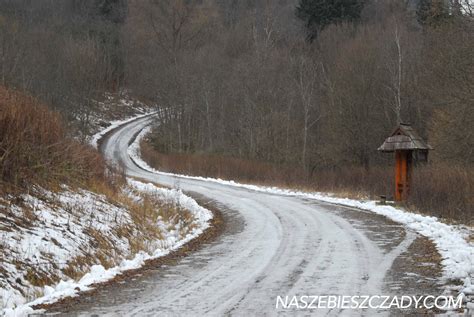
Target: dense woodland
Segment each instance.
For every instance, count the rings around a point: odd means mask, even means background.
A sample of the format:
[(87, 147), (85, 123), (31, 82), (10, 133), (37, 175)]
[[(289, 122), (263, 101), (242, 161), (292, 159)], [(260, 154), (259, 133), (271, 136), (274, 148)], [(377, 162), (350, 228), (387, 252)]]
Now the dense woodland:
[[(126, 91), (135, 96), (157, 104), (163, 109), (151, 140), (155, 151), (170, 155), (202, 155), (208, 163), (211, 156), (244, 160), (261, 167), (265, 165), (315, 184), (321, 178), (350, 183), (365, 182), (368, 174), (386, 184), (388, 180), (381, 171), (392, 164), (393, 156), (378, 153), (377, 149), (398, 122), (409, 122), (435, 149), (430, 157), (437, 170), (455, 174), (440, 180), (422, 178), (420, 182), (440, 183), (438, 187), (464, 186), (458, 192), (462, 204), (452, 208), (469, 215), (473, 204), (471, 195), (474, 158), (474, 12), (470, 0), (342, 0), (334, 1), (312, 0), (62, 0), (0, 0), (0, 79), (2, 85), (30, 93), (63, 114), (68, 121), (80, 121), (79, 129), (87, 129), (92, 100), (98, 100), (106, 92)], [(370, 192), (383, 190), (374, 185)], [(431, 169), (426, 175), (436, 175)], [(444, 197), (438, 195), (435, 204)]]

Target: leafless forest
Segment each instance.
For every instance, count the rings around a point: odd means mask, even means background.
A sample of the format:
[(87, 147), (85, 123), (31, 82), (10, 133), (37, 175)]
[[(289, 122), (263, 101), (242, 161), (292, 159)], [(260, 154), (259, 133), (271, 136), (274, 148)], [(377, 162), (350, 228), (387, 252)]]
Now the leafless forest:
[(1, 85), (27, 92), (59, 111), (77, 129), (87, 130), (92, 101), (100, 99), (104, 92), (125, 90), (137, 97), (163, 107), (159, 122), (145, 148), (148, 158), (166, 170), (314, 188), (320, 190), (355, 192), (373, 195), (390, 193), (392, 155), (377, 153), (377, 148), (398, 122), (410, 122), (435, 149), (430, 156), (431, 164), (417, 169), (411, 203), (421, 210), (460, 219), (472, 218), (473, 207), (474, 121), (474, 21), (469, 1), (431, 1), (431, 9), (420, 19), (419, 1), (373, 0), (359, 1), (363, 4), (358, 21), (330, 23), (311, 36), (303, 18), (297, 14), (298, 0), (265, 0), (247, 1), (225, 0), (112, 0), (106, 1), (0, 0), (0, 75)]

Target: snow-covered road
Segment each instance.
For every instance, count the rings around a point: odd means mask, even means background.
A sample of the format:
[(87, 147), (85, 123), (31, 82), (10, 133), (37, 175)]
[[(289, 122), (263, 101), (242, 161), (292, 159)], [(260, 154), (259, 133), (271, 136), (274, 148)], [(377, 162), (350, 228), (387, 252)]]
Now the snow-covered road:
[[(277, 296), (296, 295), (349, 295), (411, 293), (419, 293), (416, 288), (400, 289), (400, 284), (394, 276), (404, 276), (399, 272), (394, 272), (393, 264), (406, 255), (410, 246), (420, 236), (383, 217), (358, 210), (297, 197), (275, 195), (217, 183), (183, 178), (149, 172), (137, 167), (127, 154), (127, 150), (132, 140), (149, 122), (151, 118), (143, 118), (124, 125), (113, 132), (104, 142), (102, 149), (107, 159), (121, 164), (129, 175), (205, 196), (220, 206), (228, 223), (224, 234), (216, 241), (180, 261), (176, 265), (165, 267), (143, 278), (138, 278), (126, 287), (121, 287), (96, 294), (94, 300), (79, 305), (69, 312), (76, 315), (100, 314), (145, 316), (150, 315), (247, 315), (276, 314), (275, 305)], [(329, 311), (317, 310), (316, 315), (355, 314), (355, 311)], [(415, 280), (424, 280), (418, 275)]]

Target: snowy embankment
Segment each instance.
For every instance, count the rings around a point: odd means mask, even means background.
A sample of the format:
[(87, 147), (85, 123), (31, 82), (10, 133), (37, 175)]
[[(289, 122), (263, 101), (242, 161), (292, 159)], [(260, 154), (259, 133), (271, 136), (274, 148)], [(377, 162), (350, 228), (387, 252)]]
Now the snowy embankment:
[(129, 148), (129, 154), (136, 164), (142, 168), (151, 172), (166, 175), (218, 183), (225, 185), (245, 188), (251, 190), (279, 195), (294, 196), (322, 201), (356, 208), (376, 213), (387, 217), (392, 220), (405, 225), (407, 229), (412, 230), (432, 240), (435, 244), (442, 258), (444, 282), (448, 283), (451, 280), (461, 280), (464, 284), (456, 290), (468, 295), (474, 295), (474, 243), (468, 239), (473, 232), (472, 228), (464, 226), (449, 225), (439, 221), (436, 217), (426, 216), (406, 211), (401, 209), (386, 205), (378, 205), (376, 201), (363, 201), (344, 198), (339, 198), (329, 194), (313, 192), (304, 192), (278, 188), (243, 184), (232, 181), (228, 181), (219, 179), (199, 177), (161, 172), (151, 167), (141, 158), (140, 151), (140, 141), (151, 131), (148, 126), (139, 134)]
[[(30, 208), (32, 215), (40, 221), (33, 226), (1, 233), (3, 247), (13, 259), (4, 259), (5, 279), (0, 286), (3, 313), (7, 316), (22, 316), (33, 311), (31, 307), (40, 304), (51, 303), (65, 297), (73, 296), (79, 292), (89, 290), (92, 284), (104, 282), (127, 270), (139, 268), (148, 260), (165, 255), (200, 235), (209, 225), (212, 213), (198, 205), (195, 201), (178, 190), (159, 188), (151, 184), (146, 184), (128, 179), (128, 186), (123, 190), (131, 199), (139, 203), (142, 198), (140, 194), (144, 193), (150, 195), (168, 205), (174, 205), (192, 213), (191, 230), (182, 230), (182, 224), (168, 222), (158, 217), (156, 224), (163, 238), (161, 240), (147, 241), (152, 252), (141, 251), (134, 255), (129, 240), (121, 234), (125, 227), (133, 235), (139, 228), (134, 225), (132, 217), (126, 208), (110, 204), (105, 196), (97, 195), (87, 191), (73, 192), (67, 189), (57, 194), (42, 190), (43, 199), (24, 194), (22, 207), (11, 205), (11, 212), (17, 214), (19, 219), (23, 217), (22, 209)], [(90, 271), (76, 281), (68, 277), (65, 271), (69, 269), (82, 269), (88, 266), (82, 262), (83, 267), (71, 267), (81, 263), (75, 260), (100, 254), (120, 259), (117, 266), (107, 269), (101, 264), (90, 265)], [(37, 276), (54, 276), (61, 280), (54, 285), (37, 287), (25, 278), (25, 272), (17, 269), (15, 265), (21, 262), (33, 267), (42, 267)], [(103, 250), (97, 246), (97, 239), (91, 232), (100, 233), (102, 237), (107, 239), (106, 243), (114, 254), (102, 254)]]
[[(93, 284), (107, 281), (127, 270), (139, 268), (148, 260), (163, 256), (180, 247), (201, 234), (210, 224), (212, 213), (178, 190), (161, 188), (154, 185), (128, 179), (120, 195), (124, 201), (130, 201), (129, 205), (109, 201), (108, 197), (83, 190), (73, 190), (65, 186), (57, 193), (38, 188), (34, 192), (22, 195), (18, 198), (0, 199), (0, 214), (5, 213), (7, 217), (0, 217), (0, 247), (2, 255), (0, 270), (0, 315), (9, 316), (25, 316), (33, 312), (32, 306), (50, 303), (91, 289)], [(158, 208), (152, 226), (157, 229), (151, 234), (143, 232), (143, 227), (128, 205), (139, 206), (149, 204), (150, 200), (157, 202), (156, 206), (161, 206), (176, 213), (167, 218)], [(117, 122), (104, 131), (99, 132), (92, 140), (98, 140), (102, 135), (121, 124)], [(144, 116), (144, 115), (119, 122), (124, 123)]]

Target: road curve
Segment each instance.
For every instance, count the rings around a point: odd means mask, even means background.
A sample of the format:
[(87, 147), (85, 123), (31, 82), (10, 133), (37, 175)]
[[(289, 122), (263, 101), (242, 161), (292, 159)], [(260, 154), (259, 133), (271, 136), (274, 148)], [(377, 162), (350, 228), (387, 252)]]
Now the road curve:
[[(297, 197), (274, 195), (216, 183), (182, 178), (148, 172), (137, 167), (127, 155), (127, 148), (136, 135), (150, 122), (151, 118), (143, 118), (124, 125), (111, 133), (102, 146), (103, 153), (109, 161), (118, 162), (124, 167), (126, 174), (169, 186), (178, 186), (185, 191), (200, 194), (218, 203), (222, 208), (229, 223), (229, 230), (218, 240), (180, 261), (176, 265), (163, 268), (143, 279), (130, 282), (130, 287), (98, 296), (95, 301), (77, 308), (74, 315), (124, 315), (128, 316), (183, 315), (189, 316), (214, 315), (234, 315), (241, 316), (291, 314), (297, 311), (275, 310), (276, 296), (309, 295), (345, 295), (388, 294), (395, 291), (386, 279), (395, 259), (405, 252), (417, 235), (383, 218), (352, 209)], [(316, 310), (315, 315), (342, 315), (362, 312), (330, 310)], [(387, 313), (372, 311), (369, 315)], [(309, 311), (298, 312), (305, 314)]]

